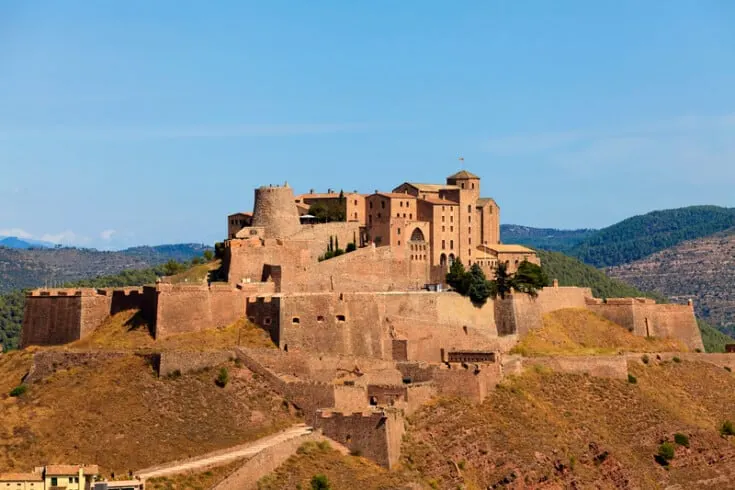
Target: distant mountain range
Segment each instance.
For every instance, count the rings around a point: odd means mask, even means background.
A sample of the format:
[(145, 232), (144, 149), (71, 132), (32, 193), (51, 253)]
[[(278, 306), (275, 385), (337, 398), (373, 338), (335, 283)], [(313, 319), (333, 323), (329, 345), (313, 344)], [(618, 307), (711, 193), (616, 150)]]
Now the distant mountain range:
[(120, 251), (112, 252), (68, 247), (54, 248), (12, 248), (0, 245), (0, 293), (16, 289), (58, 284), (98, 276), (115, 274), (124, 270), (149, 268), (172, 260), (185, 261), (202, 255), (204, 251), (213, 249), (202, 244), (174, 244), (168, 245), (135, 247)]
[(3, 247), (19, 249), (42, 248), (52, 248), (56, 246), (54, 243), (47, 242), (29, 239), (23, 239), (12, 236), (0, 236), (0, 247)]

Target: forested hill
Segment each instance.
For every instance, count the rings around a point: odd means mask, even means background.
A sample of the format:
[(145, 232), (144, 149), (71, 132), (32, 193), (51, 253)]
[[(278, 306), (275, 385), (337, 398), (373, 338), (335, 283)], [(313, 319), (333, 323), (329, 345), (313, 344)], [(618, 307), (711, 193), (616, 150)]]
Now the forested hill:
[(519, 244), (535, 248), (564, 252), (569, 250), (585, 239), (594, 235), (598, 231), (593, 229), (564, 230), (549, 228), (536, 228), (518, 225), (508, 224), (500, 225), (500, 234), (502, 243)]
[(683, 208), (653, 212), (643, 215), (630, 218), (603, 229), (584, 239), (566, 252), (588, 264), (598, 267), (608, 267), (632, 262), (686, 241), (711, 235), (735, 227), (735, 208), (726, 208), (714, 206), (693, 206)]
[(15, 249), (0, 247), (0, 293), (17, 289), (57, 284), (98, 276), (116, 274), (125, 270), (148, 268), (165, 263), (170, 260), (185, 261), (202, 255), (203, 251), (210, 248), (200, 244), (179, 244), (151, 247), (139, 247), (113, 252), (79, 248)]

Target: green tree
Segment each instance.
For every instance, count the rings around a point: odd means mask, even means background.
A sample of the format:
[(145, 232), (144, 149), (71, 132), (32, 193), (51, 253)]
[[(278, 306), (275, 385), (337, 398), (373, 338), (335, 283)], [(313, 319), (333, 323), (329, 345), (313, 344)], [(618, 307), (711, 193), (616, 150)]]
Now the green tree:
[(462, 295), (466, 295), (468, 291), (469, 287), (468, 275), (463, 264), (460, 259), (455, 259), (450, 267), (450, 269), (445, 279), (448, 285), (450, 286)]
[(214, 258), (214, 252), (210, 250), (206, 250), (203, 252), (203, 256), (206, 261), (212, 261)]
[(495, 272), (495, 276), (494, 280), (495, 286), (495, 295), (504, 299), (506, 295), (510, 294), (513, 288), (513, 276), (507, 272), (507, 264), (503, 262), (499, 262)]
[(467, 294), (474, 305), (484, 305), (491, 294), (491, 289), (484, 273), (478, 264), (476, 263), (472, 265), (468, 274), (469, 277), (467, 281), (468, 283)]
[(514, 275), (512, 281), (512, 287), (517, 291), (529, 294), (534, 297), (538, 295), (537, 290), (549, 285), (549, 281), (548, 277), (540, 266), (524, 260), (519, 266), (517, 271)]

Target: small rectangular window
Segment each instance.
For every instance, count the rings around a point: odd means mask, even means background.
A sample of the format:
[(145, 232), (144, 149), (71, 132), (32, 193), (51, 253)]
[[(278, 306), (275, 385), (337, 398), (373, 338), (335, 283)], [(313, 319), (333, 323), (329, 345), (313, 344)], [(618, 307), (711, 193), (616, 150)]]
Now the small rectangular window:
[(292, 324), (298, 325), (299, 323), (300, 325), (300, 318), (298, 317), (293, 317), (292, 320)]
[(346, 320), (346, 319), (345, 315), (337, 315), (336, 318), (338, 322), (345, 322)]

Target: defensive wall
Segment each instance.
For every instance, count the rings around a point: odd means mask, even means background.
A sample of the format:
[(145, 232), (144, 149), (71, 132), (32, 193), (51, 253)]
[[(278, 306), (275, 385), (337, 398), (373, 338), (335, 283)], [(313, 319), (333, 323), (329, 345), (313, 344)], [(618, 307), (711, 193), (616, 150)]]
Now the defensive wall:
[(585, 374), (596, 377), (620, 379), (627, 379), (628, 370), (626, 357), (621, 355), (607, 356), (570, 356), (536, 357), (504, 356), (502, 363), (503, 375), (519, 375), (526, 369), (537, 367), (543, 367), (560, 373)]
[(300, 349), (330, 354), (376, 358), (388, 360), (394, 359), (394, 341), (405, 341), (407, 360), (440, 361), (440, 349), (491, 349), (499, 347), (492, 302), (478, 309), (467, 299), (455, 293), (424, 292), (356, 293), (309, 293), (271, 296), (247, 300), (247, 314), (249, 319), (266, 330), (281, 349), (292, 351)]
[(399, 461), (402, 438), (405, 431), (403, 414), (400, 410), (387, 408), (362, 412), (350, 413), (339, 412), (331, 410), (320, 410), (317, 415), (315, 428), (322, 431), (324, 435), (348, 447), (351, 452), (360, 454), (387, 468), (393, 468)]
[(679, 339), (690, 349), (703, 351), (704, 348), (691, 301), (688, 305), (668, 304), (658, 304), (653, 300), (645, 298), (612, 298), (605, 300), (596, 299), (589, 296), (586, 301), (586, 307), (595, 313), (626, 328), (634, 334), (640, 336), (667, 337)]
[(225, 363), (235, 358), (235, 352), (226, 350), (207, 352), (177, 350), (162, 352), (158, 355), (157, 369), (159, 376), (166, 376), (176, 373), (183, 374), (208, 368)]
[(23, 347), (30, 345), (55, 345), (68, 343), (79, 339), (90, 333), (111, 314), (133, 307), (142, 307), (145, 302), (143, 288), (96, 289), (90, 288), (73, 288), (71, 289), (41, 289), (30, 291), (26, 296), (21, 343)]

